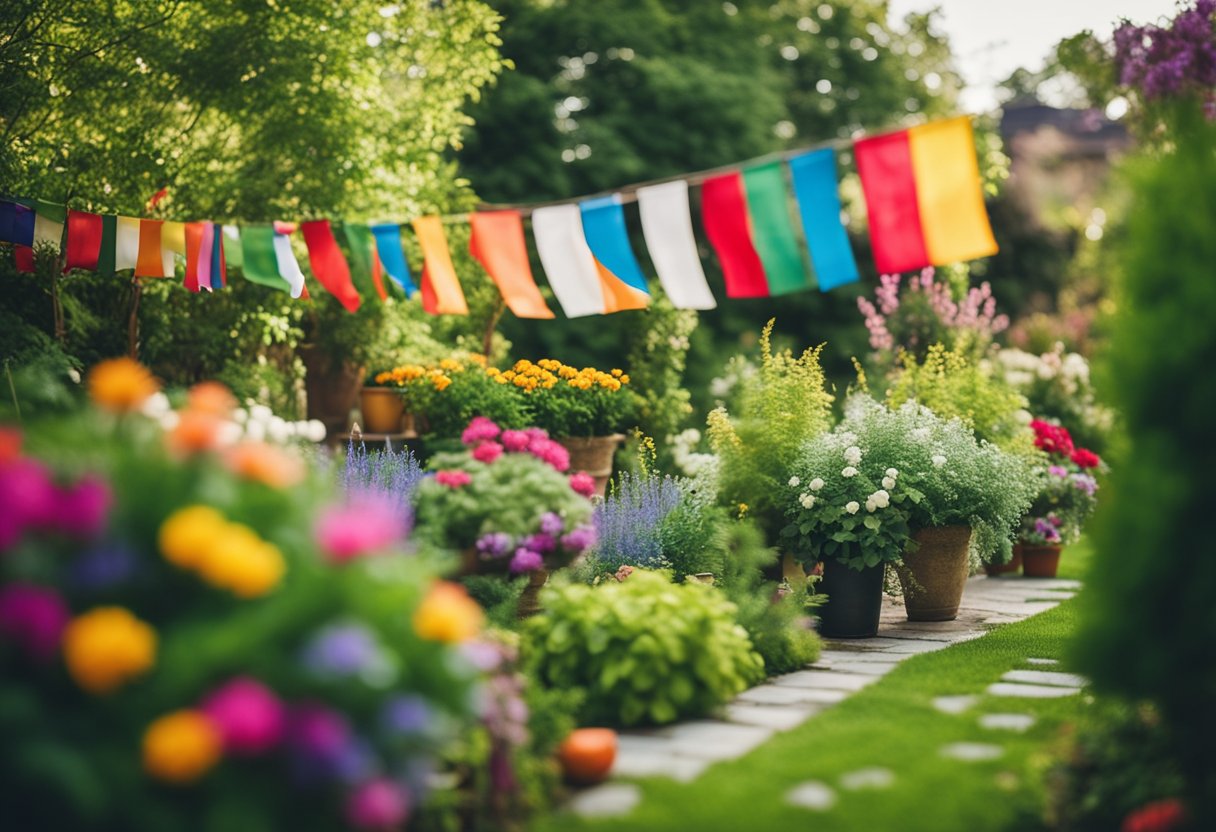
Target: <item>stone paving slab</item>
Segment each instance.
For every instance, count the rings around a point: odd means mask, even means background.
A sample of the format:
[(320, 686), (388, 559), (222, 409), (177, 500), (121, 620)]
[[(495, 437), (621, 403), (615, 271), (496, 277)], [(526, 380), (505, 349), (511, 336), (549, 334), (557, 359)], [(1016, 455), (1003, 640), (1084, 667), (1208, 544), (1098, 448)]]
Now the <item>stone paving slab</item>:
[(773, 684), (786, 687), (811, 688), (854, 692), (876, 681), (871, 676), (838, 672), (834, 670), (804, 670), (775, 677), (771, 680)]
[(1002, 681), (1076, 688), (1084, 686), (1088, 681), (1083, 677), (1075, 674), (1054, 671), (1032, 670), (1012, 670), (1002, 675)]
[(774, 730), (766, 727), (736, 724), (717, 720), (700, 720), (678, 724), (659, 730), (658, 734), (668, 740), (673, 754), (711, 761), (732, 759), (742, 756), (772, 737)]
[(581, 791), (568, 803), (568, 808), (576, 814), (586, 817), (608, 817), (626, 814), (632, 810), (641, 799), (641, 791), (637, 785), (625, 783), (605, 783), (598, 786)]
[(878, 651), (834, 649), (839, 642), (829, 642), (833, 649), (827, 649), (822, 651), (819, 659), (814, 666), (822, 665), (832, 667), (839, 662), (879, 662), (888, 663), (894, 661), (901, 661), (910, 657), (914, 654), (892, 654)]
[(1012, 683), (994, 683), (987, 688), (987, 694), (995, 696), (1034, 698), (1058, 698), (1079, 693), (1079, 688)]
[(745, 702), (736, 702), (725, 706), (724, 717), (731, 722), (747, 725), (754, 725), (768, 728), (778, 731), (786, 731), (798, 726), (807, 719), (816, 714), (822, 708), (811, 704), (799, 704), (783, 706), (762, 705)]
[(814, 689), (772, 685), (762, 685), (744, 692), (737, 697), (736, 702), (744, 702), (758, 704), (775, 705), (834, 704), (848, 697), (848, 691), (833, 689)]

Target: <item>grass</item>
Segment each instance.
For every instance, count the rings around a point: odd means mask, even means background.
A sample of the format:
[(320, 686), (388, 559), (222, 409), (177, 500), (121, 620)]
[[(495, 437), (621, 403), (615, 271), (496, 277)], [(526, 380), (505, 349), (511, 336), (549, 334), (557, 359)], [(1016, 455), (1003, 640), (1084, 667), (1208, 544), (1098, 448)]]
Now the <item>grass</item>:
[[(736, 761), (715, 765), (693, 783), (681, 784), (662, 777), (640, 780), (643, 802), (625, 817), (592, 821), (561, 814), (539, 821), (537, 830), (730, 830), (814, 828), (818, 832), (837, 830), (978, 830), (1031, 829), (1042, 824), (1042, 775), (1062, 726), (1074, 722), (1085, 705), (1081, 696), (1047, 700), (981, 698), (975, 706), (960, 715), (943, 714), (932, 708), (932, 698), (944, 695), (980, 694), (1008, 670), (1027, 667), (1027, 657), (1054, 658), (1063, 661), (1078, 610), (1071, 600), (1050, 611), (1018, 623), (999, 627), (983, 638), (906, 660), (880, 681)], [(814, 812), (785, 804), (784, 796), (793, 786), (808, 780), (822, 781), (837, 791), (838, 801), (830, 811)], [(886, 790), (845, 791), (839, 788), (841, 774), (876, 765), (893, 771), (896, 782)], [(940, 746), (961, 741), (998, 744), (1005, 749), (1002, 758), (987, 762), (963, 762), (939, 756)], [(1037, 721), (1025, 734), (981, 728), (977, 720), (982, 713), (1031, 713)], [(1060, 577), (1081, 577), (1089, 557), (1089, 548), (1082, 544), (1067, 551), (1061, 563)]]

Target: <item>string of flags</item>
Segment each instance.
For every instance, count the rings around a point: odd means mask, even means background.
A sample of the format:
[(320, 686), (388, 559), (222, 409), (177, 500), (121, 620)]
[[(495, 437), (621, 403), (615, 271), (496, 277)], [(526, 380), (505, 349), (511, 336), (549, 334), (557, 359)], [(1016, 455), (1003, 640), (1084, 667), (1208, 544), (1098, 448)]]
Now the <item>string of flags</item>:
[[(522, 318), (555, 318), (533, 275), (526, 238), (525, 213), (545, 277), (564, 315), (570, 318), (644, 308), (651, 300), (650, 288), (631, 242), (623, 204), (626, 191), (637, 198), (645, 247), (663, 290), (677, 308), (704, 310), (717, 306), (701, 263), (692, 218), (689, 181), (699, 182), (701, 227), (722, 268), (727, 298), (774, 297), (815, 288), (824, 291), (860, 280), (856, 261), (842, 220), (837, 153), (829, 146), (774, 160), (762, 160), (703, 178), (697, 174), (593, 198), (543, 206), (479, 211), (463, 218), (470, 226), (470, 252), (492, 278), (510, 311)], [(184, 260), (184, 286), (194, 292), (223, 290), (235, 270), (247, 280), (307, 299), (308, 279), (292, 248), (293, 234), (302, 237), (312, 278), (352, 313), (369, 300), (417, 296), (430, 314), (468, 314), (466, 299), (452, 259), (442, 216), (421, 216), (408, 223), (422, 251), (422, 267), (416, 281), (404, 252), (401, 223), (369, 225), (326, 220), (233, 225), (205, 221), (185, 222), (95, 214), (40, 200), (0, 200), (0, 242), (13, 243), (18, 269), (33, 272), (33, 245), (66, 242), (64, 270), (83, 269), (106, 274), (130, 270), (135, 277), (172, 278)], [(992, 255), (997, 249), (984, 204), (970, 118), (962, 116), (858, 140), (852, 145), (866, 206), (873, 257), (879, 273), (897, 273)]]

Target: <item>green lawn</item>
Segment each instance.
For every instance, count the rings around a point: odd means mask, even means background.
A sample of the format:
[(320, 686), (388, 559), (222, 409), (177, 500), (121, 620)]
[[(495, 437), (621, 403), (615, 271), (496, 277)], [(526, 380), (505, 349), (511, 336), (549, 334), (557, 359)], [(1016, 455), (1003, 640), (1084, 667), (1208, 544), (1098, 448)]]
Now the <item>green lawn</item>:
[[(1026, 657), (1064, 659), (1066, 644), (1076, 622), (1076, 603), (1071, 600), (1050, 611), (1017, 624), (1002, 626), (981, 639), (906, 660), (886, 677), (792, 731), (782, 734), (738, 761), (715, 765), (693, 783), (681, 784), (664, 778), (640, 779), (644, 795), (641, 805), (624, 818), (587, 822), (562, 813), (537, 823), (536, 829), (655, 830), (731, 830), (787, 829), (844, 830), (963, 830), (1034, 829), (1042, 810), (1042, 772), (1050, 758), (1049, 749), (1065, 723), (1075, 720), (1084, 704), (1082, 695), (1053, 700), (983, 698), (962, 715), (945, 715), (931, 707), (934, 696), (980, 693), (1009, 669), (1028, 668)], [(808, 780), (822, 781), (837, 791), (838, 803), (829, 811), (815, 812), (787, 805), (783, 798), (789, 788)], [(959, 741), (995, 743), (1006, 749), (1003, 758), (989, 762), (963, 762), (939, 756), (940, 746)], [(892, 770), (896, 783), (885, 790), (846, 791), (839, 788), (840, 776), (848, 772), (877, 765)], [(1036, 716), (1036, 724), (1024, 734), (980, 728), (977, 721), (982, 713), (1024, 713)], [(1061, 565), (1061, 577), (1080, 577), (1090, 556), (1082, 544), (1067, 551)]]

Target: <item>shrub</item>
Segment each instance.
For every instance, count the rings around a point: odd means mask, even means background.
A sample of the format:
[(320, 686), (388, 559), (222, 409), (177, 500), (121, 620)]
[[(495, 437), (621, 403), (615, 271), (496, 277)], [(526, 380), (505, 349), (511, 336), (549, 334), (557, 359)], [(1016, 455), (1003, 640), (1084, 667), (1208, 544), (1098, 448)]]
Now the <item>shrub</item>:
[(500, 383), (488, 373), (482, 355), (464, 355), (446, 358), (431, 366), (408, 364), (376, 374), (372, 379), (378, 384), (400, 387), (408, 407), (419, 416), (421, 428), (428, 439), (455, 440), (472, 419), (479, 416), (487, 418), (506, 428), (517, 429), (529, 425), (523, 404), (510, 388)]
[(1075, 352), (1065, 352), (1064, 345), (1057, 342), (1053, 349), (1039, 355), (1012, 348), (998, 351), (992, 363), (993, 369), (1009, 386), (1026, 397), (1028, 410), (1037, 417), (1057, 422), (1065, 426), (1080, 443), (1101, 452), (1105, 448), (1114, 425), (1114, 413), (1098, 402), (1091, 381), (1090, 365), (1084, 356)]
[(486, 373), (517, 396), (530, 423), (558, 437), (590, 437), (614, 434), (625, 429), (636, 408), (635, 395), (630, 387), (630, 376), (619, 369), (603, 372), (592, 367), (576, 368), (551, 359), (543, 359), (535, 363), (527, 360), (518, 361), (504, 373), (491, 367)]
[(774, 353), (771, 348), (771, 336), (775, 320), (770, 320), (761, 335), (761, 365), (755, 374), (742, 378), (738, 412), (733, 419), (723, 407), (709, 414), (709, 437), (713, 449), (720, 459), (718, 474), (719, 499), (731, 510), (754, 517), (771, 542), (776, 541), (785, 523), (785, 483), (800, 448), (805, 441), (828, 430), (832, 423), (831, 404), (834, 398), (827, 390), (819, 358), (822, 347), (808, 349), (796, 358), (790, 351)]
[(678, 719), (704, 715), (763, 677), (763, 663), (742, 627), (735, 623), (735, 608), (717, 589), (697, 583), (672, 584), (665, 574), (637, 569), (624, 582), (610, 581), (596, 587), (579, 584), (547, 588), (542, 594), (543, 611), (525, 624), (525, 643), (538, 679), (549, 688), (582, 688), (587, 695), (580, 716), (584, 723), (622, 725), (669, 723)]

